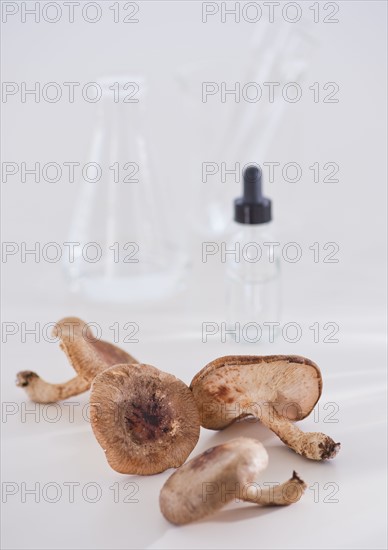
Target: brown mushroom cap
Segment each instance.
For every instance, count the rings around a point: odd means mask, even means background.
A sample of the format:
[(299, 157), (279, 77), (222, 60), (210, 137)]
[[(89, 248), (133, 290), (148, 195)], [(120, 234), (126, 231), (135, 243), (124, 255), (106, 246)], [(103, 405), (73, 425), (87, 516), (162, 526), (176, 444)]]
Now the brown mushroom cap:
[(159, 501), (162, 514), (171, 522), (177, 524), (185, 524), (202, 518), (217, 511), (239, 495), (235, 484), (243, 486), (255, 481), (259, 475), (268, 465), (268, 454), (260, 441), (249, 438), (240, 437), (220, 445), (208, 449), (182, 466), (168, 478), (161, 491)]
[(141, 364), (123, 364), (114, 366), (97, 375), (93, 382), (91, 393), (91, 422), (94, 433), (99, 443), (104, 450), (110, 466), (119, 473), (146, 475), (154, 474), (183, 464), (195, 446), (199, 438), (200, 426), (199, 414), (191, 392), (182, 381), (149, 365)]
[(300, 420), (306, 417), (312, 410), (320, 397), (322, 389), (322, 380), (320, 371), (317, 365), (310, 360), (300, 356), (227, 356), (216, 359), (203, 368), (193, 379), (190, 386), (198, 406), (201, 418), (201, 426), (210, 429), (220, 429), (224, 428), (239, 418), (253, 414), (259, 417), (258, 410), (263, 414), (268, 411), (265, 405), (271, 403), (279, 414), (286, 416), (290, 420)]

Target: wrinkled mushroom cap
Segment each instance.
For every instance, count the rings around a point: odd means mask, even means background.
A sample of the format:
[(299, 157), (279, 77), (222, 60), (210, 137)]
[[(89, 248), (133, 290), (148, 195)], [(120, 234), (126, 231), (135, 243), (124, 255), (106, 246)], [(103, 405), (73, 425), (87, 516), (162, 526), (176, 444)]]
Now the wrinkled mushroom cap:
[(94, 433), (99, 443), (105, 451), (108, 462), (112, 468), (120, 473), (146, 475), (158, 473), (172, 467), (177, 467), (184, 463), (198, 441), (200, 428), (199, 414), (191, 392), (182, 381), (149, 365), (141, 364), (125, 364), (111, 367), (97, 376), (92, 384), (91, 399), (91, 422)]
[(163, 514), (171, 523), (182, 524), (197, 520), (215, 512), (227, 503), (240, 496), (239, 491), (246, 490), (249, 485), (256, 482), (259, 475), (268, 466), (268, 454), (261, 442), (250, 438), (240, 437), (223, 444), (210, 448), (198, 456), (190, 460), (171, 475), (162, 488), (160, 495), (160, 507)]
[(239, 418), (251, 415), (259, 417), (267, 410), (268, 404), (272, 403), (278, 412), (290, 420), (300, 420), (306, 417), (312, 410), (320, 397), (322, 389), (322, 380), (320, 371), (317, 365), (308, 359), (300, 356), (228, 356), (219, 358), (205, 366), (193, 379), (190, 386), (197, 404), (201, 419), (201, 425), (206, 428), (213, 429), (221, 429), (227, 426)]

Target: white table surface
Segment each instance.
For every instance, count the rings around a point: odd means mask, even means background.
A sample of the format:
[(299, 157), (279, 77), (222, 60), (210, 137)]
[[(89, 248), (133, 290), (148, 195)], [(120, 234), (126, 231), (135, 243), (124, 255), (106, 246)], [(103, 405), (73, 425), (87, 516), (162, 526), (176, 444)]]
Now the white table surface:
[[(122, 28), (105, 19), (93, 26), (80, 22), (56, 25), (23, 23), (16, 17), (4, 27), (3, 79), (11, 81), (92, 81), (104, 74), (142, 72), (152, 79), (150, 88), (158, 91), (150, 106), (154, 117), (156, 160), (167, 198), (178, 194), (176, 232), (188, 238), (187, 251), (192, 263), (186, 294), (162, 305), (146, 307), (96, 305), (70, 293), (62, 264), (23, 262), (16, 256), (3, 265), (2, 322), (18, 324), (19, 333), (3, 341), (1, 369), (2, 417), (2, 547), (6, 549), (242, 548), (275, 549), (386, 549), (386, 221), (386, 50), (386, 2), (340, 2), (340, 24), (313, 26), (314, 51), (307, 76), (309, 83), (335, 80), (341, 85), (340, 105), (300, 104), (288, 113), (263, 160), (296, 161), (306, 168), (315, 162), (337, 161), (341, 167), (338, 185), (313, 184), (308, 177), (294, 186), (279, 182), (265, 188), (274, 205), (280, 240), (304, 243), (336, 241), (340, 244), (339, 264), (313, 264), (306, 255), (299, 264), (283, 266), (284, 298), (283, 320), (298, 322), (303, 328), (303, 338), (293, 345), (281, 339), (273, 344), (244, 345), (212, 339), (202, 342), (201, 323), (222, 318), (222, 264), (201, 264), (201, 236), (194, 236), (186, 214), (189, 184), (179, 171), (187, 163), (193, 130), (179, 131), (183, 104), (172, 83), (178, 66), (202, 60), (228, 58), (238, 65), (256, 28), (248, 25), (201, 24), (200, 2), (141, 2), (142, 25)], [(86, 419), (88, 394), (72, 399), (75, 418), (70, 419), (70, 406), (34, 406), (14, 383), (17, 371), (29, 369), (56, 383), (73, 375), (57, 344), (29, 336), (23, 341), (20, 330), (56, 321), (68, 314), (99, 323), (105, 340), (112, 340), (111, 324), (132, 321), (139, 323), (139, 343), (120, 345), (140, 360), (172, 373), (189, 384), (196, 372), (216, 357), (231, 354), (297, 354), (309, 357), (321, 367), (324, 384), (319, 410), (299, 424), (306, 430), (323, 431), (343, 445), (336, 459), (318, 464), (296, 455), (268, 430), (257, 423), (240, 423), (220, 432), (203, 430), (193, 456), (213, 445), (240, 435), (260, 438), (268, 450), (269, 464), (260, 481), (286, 481), (294, 468), (310, 487), (298, 504), (277, 510), (235, 502), (213, 517), (178, 529), (162, 517), (158, 504), (159, 490), (171, 472), (149, 477), (123, 476), (110, 469)], [(3, 106), (6, 141), (3, 147), (4, 160), (39, 162), (78, 160), (85, 163), (95, 113), (93, 105), (21, 103), (15, 99)], [(22, 182), (17, 177), (2, 187), (3, 241), (66, 242), (78, 185)], [(333, 321), (339, 325), (338, 343), (314, 343), (309, 325)], [(68, 483), (74, 484), (74, 502), (69, 501)], [(135, 487), (137, 502), (124, 502)], [(100, 500), (91, 503), (96, 486), (100, 491)], [(35, 487), (40, 498), (22, 493)], [(60, 487), (57, 503), (51, 490)]]
[[(5, 422), (3, 412), (3, 491), (5, 481), (16, 483), (17, 494), (4, 497), (2, 534), (5, 548), (18, 548), (292, 548), (384, 548), (386, 492), (386, 431), (384, 334), (377, 332), (369, 339), (359, 334), (341, 334), (342, 342), (328, 346), (311, 343), (257, 346), (203, 342), (188, 335), (177, 340), (167, 334), (172, 318), (165, 317), (160, 336), (125, 348), (146, 362), (173, 373), (188, 383), (197, 370), (217, 356), (236, 353), (301, 353), (314, 359), (321, 367), (324, 380), (324, 389), (317, 412), (300, 423), (305, 430), (326, 432), (343, 446), (335, 460), (318, 463), (302, 458), (291, 451), (266, 428), (256, 423), (237, 424), (217, 433), (202, 429), (199, 443), (193, 452), (192, 457), (209, 447), (240, 435), (258, 437), (269, 452), (269, 465), (259, 481), (276, 482), (286, 480), (294, 468), (310, 487), (298, 504), (282, 509), (262, 508), (242, 503), (233, 503), (212, 518), (181, 528), (170, 525), (159, 512), (158, 493), (171, 471), (148, 477), (119, 475), (110, 469), (87, 421), (88, 394), (73, 399), (59, 406), (37, 406), (25, 400), (23, 391), (13, 386), (15, 371), (20, 368), (30, 368), (39, 372), (47, 379), (58, 381), (65, 378), (71, 371), (56, 344), (7, 345), (7, 356), (19, 358), (18, 364), (7, 367), (3, 385), (4, 401), (13, 403)], [(23, 484), (28, 490), (36, 485), (40, 501), (35, 503), (36, 495), (23, 495)], [(69, 503), (68, 482), (75, 482), (74, 501)], [(89, 502), (96, 497), (96, 483), (100, 492), (99, 502)], [(56, 488), (46, 483), (57, 483), (61, 490), (56, 498)], [(70, 401), (74, 411), (74, 419), (70, 415)], [(32, 409), (36, 414), (25, 414)]]

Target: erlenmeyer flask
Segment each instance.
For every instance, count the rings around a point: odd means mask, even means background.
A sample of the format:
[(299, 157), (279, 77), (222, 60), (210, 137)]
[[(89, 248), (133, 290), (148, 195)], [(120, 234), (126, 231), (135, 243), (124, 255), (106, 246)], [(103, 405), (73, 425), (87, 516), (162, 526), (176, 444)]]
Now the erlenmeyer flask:
[(90, 156), (84, 175), (70, 230), (70, 242), (76, 242), (74, 262), (68, 264), (73, 290), (80, 291), (93, 300), (98, 301), (124, 303), (163, 300), (181, 289), (187, 264), (182, 243), (178, 242), (179, 235), (173, 233), (168, 220), (164, 215), (163, 200), (152, 163), (149, 142), (146, 137), (145, 80), (139, 77), (99, 79), (102, 94), (96, 127), (92, 140)]

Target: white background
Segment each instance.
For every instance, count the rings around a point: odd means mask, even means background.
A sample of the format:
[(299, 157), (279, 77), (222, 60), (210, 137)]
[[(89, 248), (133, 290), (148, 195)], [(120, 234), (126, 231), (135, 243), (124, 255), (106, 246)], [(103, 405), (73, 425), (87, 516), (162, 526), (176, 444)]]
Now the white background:
[[(242, 434), (260, 438), (267, 447), (271, 462), (262, 481), (284, 481), (294, 468), (309, 485), (319, 487), (318, 503), (311, 488), (297, 505), (282, 509), (262, 509), (237, 503), (208, 520), (182, 528), (172, 527), (158, 511), (158, 492), (170, 473), (144, 478), (119, 475), (110, 469), (81, 412), (89, 397), (76, 398), (74, 422), (70, 422), (68, 408), (62, 406), (58, 423), (47, 422), (48, 408), (35, 408), (36, 416), (23, 417), (24, 393), (13, 385), (17, 370), (32, 369), (51, 381), (63, 381), (71, 372), (57, 344), (17, 333), (2, 344), (2, 401), (15, 404), (15, 414), (2, 417), (2, 481), (18, 483), (19, 492), (2, 505), (2, 545), (8, 548), (384, 548), (386, 504), (385, 308), (386, 300), (386, 2), (339, 2), (338, 24), (311, 24), (311, 2), (300, 2), (304, 14), (292, 32), (309, 32), (303, 88), (307, 92), (300, 102), (287, 106), (272, 141), (268, 144), (265, 159), (259, 150), (253, 161), (297, 162), (305, 168), (316, 162), (336, 161), (340, 166), (339, 183), (315, 184), (307, 168), (301, 181), (292, 185), (280, 179), (264, 187), (274, 203), (275, 228), (281, 242), (297, 241), (303, 246), (304, 256), (298, 264), (283, 264), (283, 320), (297, 322), (304, 330), (299, 343), (250, 344), (222, 343), (219, 336), (202, 342), (201, 323), (224, 318), (223, 266), (219, 261), (201, 263), (201, 242), (215, 237), (196, 233), (187, 214), (193, 215), (192, 197), (203, 191), (200, 166), (192, 161), (193, 150), (201, 157), (221, 136), (216, 132), (201, 142), (176, 76), (183, 67), (206, 61), (216, 81), (221, 62), (226, 64), (225, 75), (233, 80), (249, 56), (261, 66), (266, 47), (252, 55), (252, 44), (269, 26), (264, 17), (254, 25), (245, 21), (221, 23), (219, 14), (202, 24), (202, 2), (140, 2), (139, 24), (112, 23), (111, 2), (102, 2), (103, 18), (92, 25), (77, 17), (74, 23), (21, 22), (20, 12), (3, 23), (2, 80), (10, 82), (89, 82), (106, 75), (144, 74), (149, 85), (150, 137), (155, 154), (159, 185), (168, 199), (177, 233), (183, 236), (191, 265), (184, 293), (164, 303), (143, 305), (97, 305), (71, 292), (62, 264), (29, 261), (23, 264), (17, 254), (3, 263), (2, 321), (40, 327), (71, 314), (100, 324), (105, 339), (112, 340), (111, 324), (131, 321), (139, 324), (138, 343), (121, 345), (144, 362), (175, 374), (187, 383), (207, 363), (220, 355), (292, 353), (308, 356), (320, 365), (325, 383), (319, 412), (302, 422), (304, 429), (325, 431), (343, 446), (336, 460), (314, 464), (289, 451), (273, 434), (257, 424), (233, 426), (220, 433), (203, 430), (193, 456), (210, 446)], [(97, 105), (85, 102), (21, 102), (19, 93), (3, 103), (3, 162), (87, 162)], [(21, 182), (19, 175), (2, 182), (2, 241), (29, 242), (67, 241), (70, 220), (78, 194), (78, 183)], [(339, 104), (313, 103), (308, 85), (332, 81), (340, 85)], [(338, 264), (313, 263), (308, 245), (333, 241), (339, 244)], [(333, 322), (339, 325), (338, 343), (314, 343), (311, 324)], [(87, 482), (99, 483), (103, 495), (95, 504), (82, 499), (81, 489)], [(59, 483), (64, 493), (57, 503), (49, 503), (41, 494), (47, 482)], [(40, 503), (30, 496), (22, 503), (21, 487), (24, 482), (28, 488), (39, 482)], [(127, 481), (138, 484), (137, 503), (125, 503)], [(230, 208), (229, 197), (239, 195), (239, 185), (226, 182), (224, 208)], [(70, 503), (63, 482), (77, 482), (74, 503)], [(327, 403), (337, 404), (336, 423), (329, 423)], [(195, 113), (199, 118), (208, 116), (199, 96)], [(220, 117), (236, 113), (245, 106), (233, 104)], [(119, 502), (115, 503), (112, 485), (120, 486)], [(227, 162), (239, 161), (231, 151), (224, 156)], [(278, 17), (273, 28), (291, 24)], [(330, 483), (339, 487), (332, 503)]]

